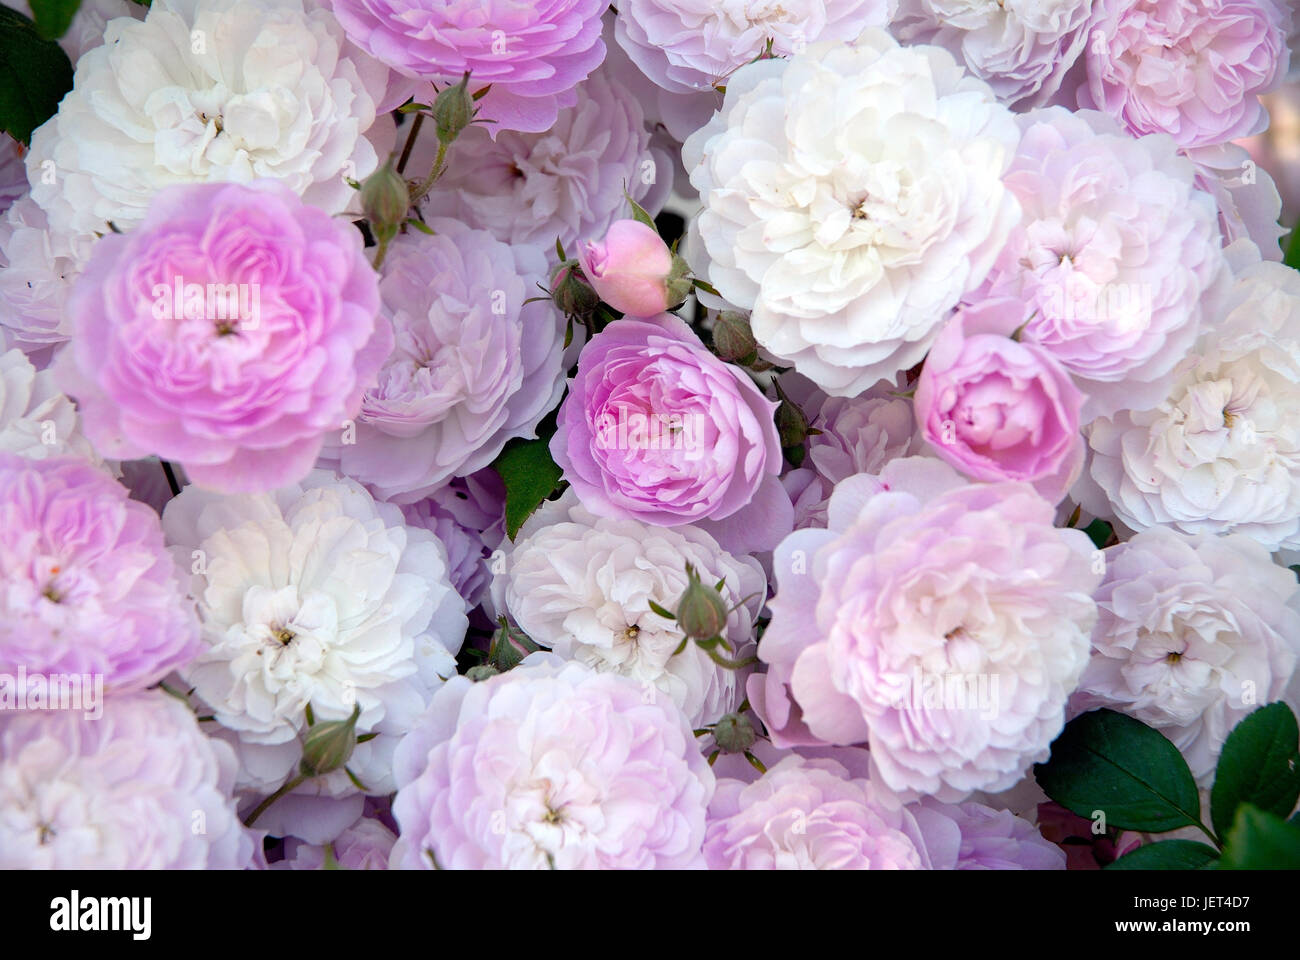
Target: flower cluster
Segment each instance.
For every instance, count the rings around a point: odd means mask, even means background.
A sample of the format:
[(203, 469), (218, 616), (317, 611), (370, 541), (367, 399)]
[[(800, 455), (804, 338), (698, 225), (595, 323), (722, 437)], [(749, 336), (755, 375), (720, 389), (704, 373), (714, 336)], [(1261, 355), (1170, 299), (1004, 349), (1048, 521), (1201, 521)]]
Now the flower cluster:
[[(1294, 758), (1284, 711), (1300, 707), (1300, 277), (1283, 250), (1282, 195), (1256, 142), (1288, 79), (1297, 17), (1283, 0), (323, 0), (87, 0), (77, 5), (0, 0), (32, 66), (20, 96), (0, 100), (0, 867), (280, 869), (1044, 869), (1281, 858), (1288, 843), (1242, 852), (1251, 830), (1229, 828), (1238, 801), (1280, 832)], [(1166, 821), (1123, 799), (1097, 758), (1173, 786)], [(1153, 844), (1162, 827), (1215, 843)], [(1267, 723), (1275, 750), (1242, 762)], [(1080, 798), (1103, 780), (1106, 809)]]

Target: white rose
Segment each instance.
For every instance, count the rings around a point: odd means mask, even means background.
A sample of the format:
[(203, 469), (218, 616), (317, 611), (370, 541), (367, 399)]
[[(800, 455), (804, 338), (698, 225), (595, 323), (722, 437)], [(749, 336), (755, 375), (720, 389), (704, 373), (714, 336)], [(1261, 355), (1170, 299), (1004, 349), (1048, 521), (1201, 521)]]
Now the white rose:
[(677, 624), (652, 611), (651, 601), (672, 612), (687, 587), (686, 563), (692, 564), (708, 586), (724, 581), (721, 597), (728, 608), (739, 605), (730, 616), (724, 637), (732, 647), (731, 658), (738, 659), (752, 654), (753, 623), (765, 598), (766, 578), (756, 560), (727, 554), (708, 533), (689, 525), (668, 528), (649, 526), (638, 521), (600, 518), (587, 511), (570, 490), (560, 500), (545, 504), (520, 531), (493, 588), (495, 602), (534, 640), (563, 658), (581, 661), (597, 671), (618, 673), (665, 692), (697, 727), (711, 723), (740, 705), (743, 676), (714, 662), (692, 641), (678, 653), (684, 636)]
[[(379, 733), (379, 737), (358, 745), (349, 765), (371, 793), (392, 791), (391, 757), (397, 738), (411, 726), (443, 679), (455, 673), (454, 655), (462, 643), (467, 625), (462, 600), (448, 583), (446, 551), (431, 532), (405, 525), (399, 507), (375, 501), (359, 483), (317, 470), (302, 483), (257, 496), (221, 496), (190, 485), (165, 508), (162, 525), (178, 563), (193, 573), (190, 591), (197, 602), (206, 648), (181, 674), (241, 757), (239, 788), (268, 793), (292, 775), (299, 760), (309, 705), (316, 721), (345, 719), (360, 705), (357, 733)], [(323, 791), (336, 796), (355, 790), (341, 769), (323, 779)]]
[(1090, 464), (1074, 493), (1085, 509), (1099, 516), (1113, 517), (1130, 530), (1141, 530), (1164, 523), (1187, 533), (1244, 533), (1271, 549), (1300, 549), (1300, 274), (1275, 262), (1259, 260), (1259, 252), (1247, 241), (1239, 241), (1227, 250), (1237, 276), (1225, 308), (1207, 328), (1192, 365), (1162, 402), (1151, 410), (1129, 411), (1095, 421), (1089, 430)]
[(1014, 118), (985, 84), (966, 73), (947, 51), (932, 46), (901, 47), (883, 31), (867, 30), (853, 44), (817, 44), (788, 60), (763, 60), (741, 68), (729, 79), (723, 108), (684, 144), (684, 161), (704, 205), (696, 226), (709, 259), (708, 279), (726, 300), (748, 311), (757, 342), (833, 395), (851, 396), (920, 362), (952, 306), (982, 281), (1020, 215), (1019, 205), (1001, 182), (1020, 139)]
[(64, 97), (58, 113), (34, 133), (27, 162), (33, 197), (46, 212), (53, 231), (81, 234), (104, 233), (109, 222), (124, 230), (141, 219), (153, 193), (171, 184), (220, 181), (246, 182), (264, 177), (282, 180), (306, 201), (333, 213), (342, 212), (356, 194), (344, 178), (362, 179), (378, 166), (377, 146), (386, 151), (395, 133), (387, 120), (376, 125), (376, 106), (387, 92), (388, 70), (348, 45), (332, 13), (309, 0), (155, 0), (143, 22), (120, 17), (107, 24), (104, 44), (89, 51), (77, 62), (73, 90)]
[(1199, 778), (1210, 778), (1227, 733), (1252, 710), (1281, 696), (1294, 669), (1300, 646), (1300, 616), (1291, 607), (1300, 591), (1293, 572), (1274, 563), (1268, 552), (1246, 536), (1188, 536), (1157, 526), (1106, 550), (1106, 577), (1096, 594), (1100, 617), (1093, 634), (1092, 658), (1082, 677), (1074, 706), (1088, 708), (1104, 706), (1129, 714), (1162, 731), (1178, 746)]
[(50, 371), (37, 371), (20, 349), (12, 349), (0, 355), (0, 451), (19, 455), (31, 459), (41, 459), (62, 455), (79, 455), (97, 462), (98, 458), (82, 433), (76, 407), (68, 397), (56, 389)]

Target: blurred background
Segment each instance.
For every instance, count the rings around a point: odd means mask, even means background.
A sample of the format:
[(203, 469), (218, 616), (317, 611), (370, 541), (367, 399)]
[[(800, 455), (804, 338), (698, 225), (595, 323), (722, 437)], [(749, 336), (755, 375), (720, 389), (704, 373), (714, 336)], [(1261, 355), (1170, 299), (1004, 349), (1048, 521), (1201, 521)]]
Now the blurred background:
[[(1239, 142), (1249, 150), (1256, 163), (1274, 178), (1283, 201), (1282, 225), (1293, 228), (1300, 219), (1300, 78), (1292, 71), (1292, 82), (1273, 93), (1262, 98), (1271, 115), (1271, 127), (1263, 134)], [(1282, 239), (1285, 249), (1290, 237)]]

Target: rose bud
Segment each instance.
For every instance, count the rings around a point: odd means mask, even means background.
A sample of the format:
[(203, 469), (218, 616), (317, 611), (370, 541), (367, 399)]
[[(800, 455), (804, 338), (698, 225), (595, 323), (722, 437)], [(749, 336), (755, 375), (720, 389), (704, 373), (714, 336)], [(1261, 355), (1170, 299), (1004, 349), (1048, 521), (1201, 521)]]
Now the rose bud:
[(677, 622), (686, 636), (697, 641), (707, 641), (722, 634), (726, 630), (728, 611), (720, 592), (711, 585), (705, 585), (692, 566), (687, 565), (688, 584), (678, 604), (676, 615)]
[(614, 222), (600, 243), (588, 241), (580, 244), (579, 255), (584, 274), (601, 299), (615, 309), (633, 317), (651, 317), (675, 308), (685, 301), (691, 286), (686, 276), (689, 271), (684, 261), (674, 255), (655, 230), (636, 220), (627, 219)]
[(752, 723), (747, 717), (739, 713), (729, 713), (720, 718), (714, 727), (713, 733), (715, 742), (722, 751), (729, 754), (743, 753), (751, 748), (756, 741), (757, 735)]
[(554, 269), (551, 280), (551, 289), (553, 300), (557, 308), (566, 316), (582, 318), (591, 314), (599, 304), (601, 298), (587, 281), (579, 264), (575, 261), (565, 261)]
[(389, 164), (385, 164), (367, 178), (361, 188), (361, 204), (364, 215), (369, 223), (376, 240), (392, 239), (407, 216), (410, 204), (409, 188), (404, 178)]
[(488, 664), (498, 672), (506, 672), (519, 664), (527, 656), (542, 649), (523, 631), (509, 623), (505, 617), (498, 617), (498, 629), (494, 632), (489, 651)]
[(346, 720), (317, 722), (309, 728), (304, 740), (300, 771), (304, 776), (313, 777), (322, 776), (345, 766), (350, 758), (357, 743), (356, 724), (360, 714), (360, 706), (356, 705), (350, 717)]
[(468, 91), (469, 74), (467, 72), (457, 84), (447, 87), (438, 93), (432, 106), (432, 110), (438, 139), (444, 146), (454, 141), (465, 128), (473, 121), (476, 112), (472, 95)]
[(716, 353), (723, 360), (745, 366), (749, 366), (757, 360), (757, 344), (747, 317), (743, 314), (735, 311), (724, 311), (718, 317), (712, 330), (712, 338)]

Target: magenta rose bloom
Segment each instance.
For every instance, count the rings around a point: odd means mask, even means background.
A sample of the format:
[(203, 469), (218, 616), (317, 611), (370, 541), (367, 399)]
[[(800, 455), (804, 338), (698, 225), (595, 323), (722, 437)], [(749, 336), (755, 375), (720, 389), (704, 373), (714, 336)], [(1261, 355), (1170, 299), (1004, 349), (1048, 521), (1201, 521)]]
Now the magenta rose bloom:
[(1259, 133), (1267, 126), (1267, 113), (1257, 98), (1280, 83), (1287, 71), (1287, 11), (1279, 0), (1099, 0), (1102, 12), (1093, 27), (1086, 52), (1087, 82), (1079, 91), (1080, 106), (1100, 108), (1120, 120), (1133, 134), (1168, 133), (1185, 148), (1226, 142)]
[(579, 357), (578, 370), (558, 414), (558, 428), (549, 445), (553, 456), (587, 508), (602, 516), (635, 519), (662, 526), (728, 518), (750, 504), (765, 484), (776, 485), (782, 459), (774, 418), (775, 407), (742, 372), (713, 356), (683, 321), (669, 313), (651, 319), (617, 319), (588, 343)]
[(200, 650), (198, 623), (192, 604), (181, 589), (174, 564), (165, 548), (158, 515), (146, 505), (129, 499), (127, 489), (85, 459), (61, 456), (38, 461), (0, 453), (0, 665), (0, 673), (14, 674), (21, 665), (29, 674), (102, 675), (105, 688), (113, 692), (148, 687), (193, 657)]
[(156, 194), (144, 221), (126, 235), (110, 234), (99, 241), (68, 302), (75, 336), (56, 367), (63, 389), (78, 400), (87, 436), (104, 457), (132, 460), (153, 454), (182, 463), (193, 482), (226, 493), (266, 491), (300, 481), (312, 468), (328, 431), (337, 431), (358, 414), (363, 394), (394, 344), (390, 326), (380, 317), (377, 277), (363, 253), (361, 235), (348, 223), (305, 204), (280, 182), (260, 181), (250, 185), (218, 183), (174, 187)]
[(1061, 501), (1081, 470), (1085, 448), (1080, 431), (1080, 412), (1085, 398), (1065, 371), (1047, 351), (1031, 342), (1019, 342), (1010, 336), (1028, 317), (1020, 300), (989, 301), (957, 313), (933, 344), (921, 373), (914, 398), (917, 419), (931, 448), (943, 459), (971, 478), (988, 481), (1009, 480), (1030, 482), (1048, 501)]
[(546, 131), (555, 122), (558, 108), (573, 105), (573, 88), (599, 66), (605, 56), (601, 16), (608, 6), (607, 0), (546, 0), (542, 2), (513, 2), (498, 0), (430, 4), (427, 0), (332, 0), (333, 11), (351, 40), (379, 60), (407, 77), (440, 82), (458, 81), (465, 72), (471, 73), (471, 90), (492, 86), (480, 103), (480, 117), (496, 121), (495, 128), (535, 132)]

